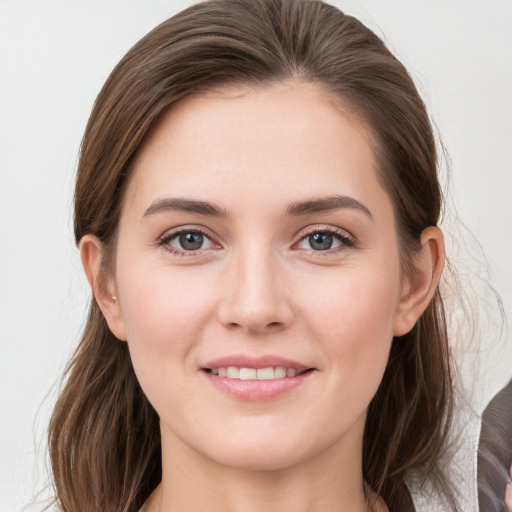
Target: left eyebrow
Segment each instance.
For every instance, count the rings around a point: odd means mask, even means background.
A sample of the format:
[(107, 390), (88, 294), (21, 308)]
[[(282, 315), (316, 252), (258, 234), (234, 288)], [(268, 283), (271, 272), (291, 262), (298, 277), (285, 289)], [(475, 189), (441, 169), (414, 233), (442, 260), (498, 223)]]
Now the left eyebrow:
[(150, 216), (163, 212), (173, 211), (197, 214), (224, 218), (229, 216), (229, 213), (223, 208), (212, 203), (203, 201), (183, 198), (166, 198), (153, 202), (145, 211), (142, 220)]
[(285, 216), (300, 216), (317, 213), (327, 212), (340, 209), (347, 209), (347, 208), (359, 210), (373, 220), (373, 216), (370, 210), (360, 202), (350, 196), (338, 195), (303, 201), (293, 203), (288, 206), (285, 213)]

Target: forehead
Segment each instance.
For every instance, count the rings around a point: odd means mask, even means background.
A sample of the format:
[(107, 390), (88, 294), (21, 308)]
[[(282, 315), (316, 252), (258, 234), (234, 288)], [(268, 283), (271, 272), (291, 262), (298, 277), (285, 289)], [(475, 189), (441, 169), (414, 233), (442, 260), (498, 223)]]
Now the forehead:
[(132, 204), (141, 212), (158, 197), (191, 197), (213, 201), (233, 208), (273, 206), (280, 207), (284, 203), (319, 196), (338, 194), (350, 195), (361, 201), (373, 201), (376, 197), (390, 201), (377, 180), (376, 164), (370, 138), (363, 126), (336, 106), (319, 86), (298, 82), (288, 82), (261, 89), (234, 86), (187, 98), (170, 109), (159, 121), (139, 151), (133, 165), (133, 174), (127, 191), (126, 204)]

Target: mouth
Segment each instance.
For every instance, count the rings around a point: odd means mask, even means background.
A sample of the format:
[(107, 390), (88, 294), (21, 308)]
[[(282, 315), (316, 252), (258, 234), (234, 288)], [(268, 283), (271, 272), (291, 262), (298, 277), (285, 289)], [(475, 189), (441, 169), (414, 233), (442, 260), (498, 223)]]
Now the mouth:
[(201, 367), (201, 371), (215, 388), (231, 397), (241, 400), (257, 401), (274, 399), (302, 386), (316, 372), (316, 368), (310, 367), (292, 360), (276, 356), (267, 355), (255, 357), (241, 354), (224, 357), (207, 363)]
[(222, 377), (227, 379), (250, 380), (257, 380), (259, 381), (292, 378), (314, 370), (313, 368), (308, 368), (301, 370), (291, 367), (286, 367), (282, 366), (258, 368), (246, 367), (229, 366), (225, 367), (203, 368), (203, 371), (219, 377)]

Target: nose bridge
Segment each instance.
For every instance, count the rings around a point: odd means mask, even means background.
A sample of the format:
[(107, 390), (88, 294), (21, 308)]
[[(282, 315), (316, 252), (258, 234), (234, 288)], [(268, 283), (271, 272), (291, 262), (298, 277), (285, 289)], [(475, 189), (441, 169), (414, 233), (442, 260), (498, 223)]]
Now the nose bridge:
[(291, 307), (284, 283), (284, 272), (280, 260), (267, 240), (263, 243), (255, 241), (249, 241), (234, 250), (226, 282), (226, 292), (221, 310), (221, 320), (226, 326), (241, 328), (246, 331), (256, 333), (285, 326), (291, 320)]

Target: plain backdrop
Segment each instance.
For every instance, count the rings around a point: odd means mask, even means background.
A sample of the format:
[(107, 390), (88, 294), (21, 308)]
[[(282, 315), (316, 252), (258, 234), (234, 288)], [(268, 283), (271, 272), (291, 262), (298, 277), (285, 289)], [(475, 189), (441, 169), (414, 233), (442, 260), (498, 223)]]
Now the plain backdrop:
[[(93, 101), (114, 65), (132, 45), (150, 29), (191, 2), (165, 0), (0, 0), (0, 473), (0, 512), (19, 512), (45, 484), (45, 430), (60, 375), (79, 338), (89, 295), (73, 239), (71, 212), (73, 180), (81, 138)], [(491, 282), (501, 296), (510, 322), (512, 301), (512, 5), (510, 0), (339, 0), (336, 5), (360, 18), (381, 36), (411, 72), (427, 104), (451, 160), (450, 201), (446, 230), (455, 232), (454, 261), (463, 271), (467, 283)], [(466, 381), (475, 381), (480, 392), (477, 409), (512, 376), (511, 336), (506, 331), (500, 339), (494, 329), (484, 330), (480, 348), (462, 350), (458, 357), (473, 357), (477, 351), (482, 370), (472, 375), (471, 365), (466, 367)], [(482, 304), (499, 318), (494, 302), (483, 298)], [(472, 235), (454, 221), (454, 208)], [(478, 248), (478, 243), (486, 253), (488, 268)], [(25, 510), (40, 510), (32, 504)]]

